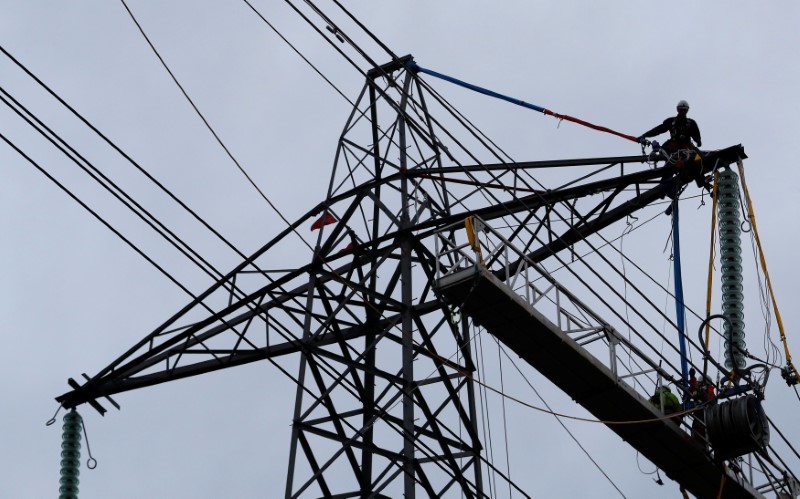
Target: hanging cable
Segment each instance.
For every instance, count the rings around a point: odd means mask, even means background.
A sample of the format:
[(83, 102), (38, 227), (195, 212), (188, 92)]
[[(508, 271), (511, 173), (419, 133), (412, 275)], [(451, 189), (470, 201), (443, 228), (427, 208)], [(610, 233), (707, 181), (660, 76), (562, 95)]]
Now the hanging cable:
[[(719, 174), (717, 170), (714, 173), (714, 180), (712, 190), (711, 230), (709, 256), (706, 305), (706, 317), (711, 317), (712, 287), (714, 263), (715, 258), (716, 236), (717, 194)], [(708, 365), (708, 358), (707, 353), (709, 350), (710, 328), (710, 321), (706, 321), (704, 340), (700, 342), (704, 346), (704, 351), (703, 374), (703, 381), (705, 381)]]
[(88, 469), (95, 469), (97, 466), (97, 461), (92, 455), (91, 450), (89, 444), (88, 435), (85, 424), (84, 420), (81, 418), (80, 422), (86, 444), (86, 446), (88, 457), (86, 464)]
[[(564, 423), (559, 415), (555, 413), (539, 392), (525, 375), (515, 361), (502, 346), (499, 341), (495, 338), (499, 349), (512, 364), (517, 372), (531, 389), (540, 401), (565, 431), (598, 470), (617, 491), (624, 499), (626, 497), (617, 484), (611, 478), (607, 473), (593, 457)], [(638, 464), (638, 451), (637, 453), (637, 466)]]
[(220, 146), (234, 163), (247, 180), (273, 210), (287, 225), (291, 224), (259, 187), (252, 178), (233, 155), (210, 124), (175, 76), (149, 38), (124, 0), (120, 0), (132, 20), (145, 40), (174, 82)]
[[(512, 492), (511, 484), (510, 482), (512, 478), (510, 463), (509, 449), (508, 428), (506, 408), (506, 401), (505, 397), (501, 397), (501, 403), (503, 419), (503, 430), (506, 464), (507, 475), (509, 479), (509, 498), (511, 498)], [(500, 389), (505, 392), (505, 388), (503, 372), (502, 355), (501, 349), (498, 340), (494, 338), (498, 348), (498, 370), (500, 377)]]
[(789, 350), (782, 319), (779, 311), (769, 275), (763, 250), (758, 233), (754, 210), (745, 179), (743, 163), (740, 159), (737, 164), (740, 174), (741, 183), (747, 202), (747, 207), (753, 231), (759, 251), (760, 260), (770, 294), (776, 319), (778, 326), (786, 357), (786, 370), (782, 373), (788, 384), (797, 384), (800, 380), (800, 376), (797, 369), (794, 365)]
[[(483, 422), (482, 427), (484, 441), (488, 452), (487, 457), (487, 461), (491, 466), (493, 470), (497, 470), (494, 465), (493, 446), (493, 441), (491, 431), (491, 426), (487, 385), (478, 378), (472, 378), (477, 382), (480, 387), (480, 391), (481, 408), (484, 416), (482, 419)], [(482, 343), (482, 335), (477, 334), (476, 350), (475, 354), (478, 359), (481, 373), (487, 373), (484, 361), (484, 351)], [(497, 479), (494, 473), (488, 473), (489, 487), (494, 497), (497, 497), (496, 484)]]

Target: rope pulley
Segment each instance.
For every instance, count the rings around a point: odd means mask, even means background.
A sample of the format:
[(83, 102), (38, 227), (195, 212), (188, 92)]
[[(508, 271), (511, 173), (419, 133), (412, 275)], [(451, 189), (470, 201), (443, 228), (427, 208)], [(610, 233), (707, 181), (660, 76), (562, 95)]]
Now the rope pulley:
[(787, 365), (781, 368), (781, 375), (786, 382), (788, 386), (794, 386), (800, 383), (800, 378), (792, 366)]

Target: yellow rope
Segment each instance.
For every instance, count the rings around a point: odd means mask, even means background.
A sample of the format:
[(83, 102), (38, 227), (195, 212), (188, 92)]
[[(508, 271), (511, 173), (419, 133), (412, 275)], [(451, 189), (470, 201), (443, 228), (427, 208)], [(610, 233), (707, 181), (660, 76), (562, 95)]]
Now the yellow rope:
[(791, 358), (780, 313), (777, 304), (767, 267), (763, 250), (757, 228), (753, 206), (746, 183), (742, 160), (738, 160), (737, 165), (739, 170), (741, 182), (747, 205), (750, 222), (758, 249), (760, 262), (764, 273), (780, 334), (780, 338), (784, 346), (787, 366), (794, 371), (796, 376), (800, 376), (796, 368), (793, 364)]
[(484, 263), (482, 253), (479, 241), (475, 232), (474, 221), (474, 216), (470, 216), (465, 219), (465, 226), (468, 238), (469, 243), (471, 247), (476, 254), (479, 262), (482, 266)]
[(727, 478), (727, 466), (724, 462), (723, 465), (723, 472), (720, 483), (720, 488), (717, 497), (717, 499), (721, 499), (722, 497), (723, 492), (725, 483)]
[[(713, 269), (715, 254), (716, 220), (717, 204), (718, 172), (714, 171), (714, 182), (712, 190), (712, 211), (711, 230), (708, 275), (707, 291), (706, 310), (706, 317), (710, 317), (711, 313), (712, 289)], [(706, 322), (705, 329), (705, 350), (709, 351), (710, 326), (709, 322)]]

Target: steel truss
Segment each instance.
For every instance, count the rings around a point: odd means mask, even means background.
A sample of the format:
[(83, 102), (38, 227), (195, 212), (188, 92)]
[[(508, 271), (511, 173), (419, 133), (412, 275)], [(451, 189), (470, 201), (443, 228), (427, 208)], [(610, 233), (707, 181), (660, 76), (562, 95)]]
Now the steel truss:
[[(435, 246), (445, 229), (473, 214), (509, 227), (505, 237), (524, 251), (531, 262), (541, 261), (685, 185), (671, 165), (656, 167), (654, 158), (639, 156), (515, 163), (507, 161), (406, 66), (409, 56), (371, 71), (340, 137), (326, 198), (108, 366), (82, 384), (70, 379), (72, 390), (56, 398), (65, 408), (87, 403), (105, 413), (100, 401), (119, 393), (253, 362), (299, 353), (299, 367), (285, 497), (442, 497), (456, 490), (465, 497), (489, 497), (483, 483), (489, 464), (484, 457), (476, 407), (474, 350), (466, 323), (451, 320), (452, 312), (433, 285), (439, 268), (457, 263), (438, 260)], [(535, 183), (533, 172), (543, 169), (601, 167), (560, 187), (548, 190)], [(275, 269), (276, 255), (297, 255), (297, 234), (308, 234), (310, 226), (316, 239), (309, 247), (310, 259), (288, 269)], [(740, 146), (708, 154), (706, 165), (745, 156)], [(624, 169), (647, 163), (653, 167), (627, 173)]]

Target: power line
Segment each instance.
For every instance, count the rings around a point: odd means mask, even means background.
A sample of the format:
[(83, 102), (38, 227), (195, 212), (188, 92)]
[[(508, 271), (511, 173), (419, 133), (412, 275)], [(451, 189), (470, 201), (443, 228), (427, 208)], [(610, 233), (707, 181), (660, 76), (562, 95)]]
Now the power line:
[[(503, 396), (502, 400), (503, 432), (505, 448), (506, 467), (509, 478), (512, 476), (511, 471), (509, 452), (508, 429), (506, 409), (506, 400)], [(497, 338), (493, 337), (498, 345), (498, 369), (500, 377), (500, 390), (505, 391), (504, 377), (503, 374), (502, 358)], [(511, 488), (509, 483), (509, 497), (511, 497)]]
[(281, 212), (264, 193), (241, 165), (211, 126), (169, 67), (147, 35), (124, 0), (120, 0), (132, 20), (147, 43), (186, 99), (218, 143), (248, 181), (275, 212), (287, 225), (291, 225)]
[(194, 297), (193, 293), (184, 286), (173, 276), (151, 258), (91, 208), (29, 156), (12, 142), (0, 131), (0, 138), (4, 141), (21, 156), (44, 175), (70, 197), (117, 236), (137, 253), (141, 256), (172, 282), (187, 294), (192, 297)]
[(496, 338), (498, 348), (511, 362), (514, 367), (526, 383), (533, 391), (539, 399), (551, 413), (557, 421), (594, 465), (620, 494), (623, 498), (625, 495), (617, 485), (581, 443), (564, 423), (559, 415), (555, 413), (539, 392), (530, 381), (523, 373), (513, 358), (509, 355)]
[[(169, 229), (103, 173), (65, 141), (4, 89), (0, 86), (0, 100), (11, 109), (30, 126), (39, 133), (62, 153), (105, 189), (116, 199), (140, 218), (145, 223), (209, 276), (216, 280), (223, 275), (216, 268), (195, 251), (184, 241)], [(15, 104), (13, 106), (6, 97)]]
[[(272, 277), (264, 273), (255, 265), (254, 260), (264, 249), (249, 257), (246, 256), (228, 240), (212, 227), (201, 217), (176, 196), (84, 117), (71, 106), (25, 66), (0, 45), (0, 51), (21, 69), (39, 85), (110, 146), (165, 193), (244, 260), (244, 262), (232, 272), (217, 281), (214, 285), (199, 296), (195, 296), (173, 278), (166, 274), (170, 279), (193, 298), (193, 302), (183, 309), (185, 310), (198, 304), (213, 314), (213, 310), (201, 301), (218, 288), (226, 285), (230, 277), (250, 264), (271, 282), (274, 281)], [(130, 354), (146, 344), (149, 338), (159, 335), (167, 325), (175, 321), (183, 312), (178, 312), (153, 334), (132, 348), (112, 365), (116, 365)], [(164, 270), (146, 255), (139, 251), (138, 252), (149, 262), (164, 273)], [(110, 225), (106, 224), (111, 230), (129, 244), (132, 244)], [(243, 334), (232, 328), (235, 333), (249, 344), (249, 340), (245, 339)], [(290, 224), (288, 232), (296, 231), (294, 224)], [(76, 198), (79, 203), (89, 209), (85, 204)], [(277, 365), (273, 359), (269, 359), (272, 364)], [(102, 220), (98, 215), (94, 214), (98, 219)], [(297, 297), (291, 299), (297, 302)]]
[(300, 57), (330, 86), (344, 99), (353, 106), (356, 104), (349, 98), (328, 78), (298, 49), (271, 23), (266, 18), (263, 14), (259, 11), (247, 0), (243, 0), (246, 5), (271, 29)]
[(333, 0), (336, 5), (340, 7), (350, 18), (352, 20), (369, 36), (395, 61), (399, 59), (397, 55), (385, 44), (376, 36), (362, 23), (348, 10), (337, 0)]
[(61, 104), (125, 159), (149, 180), (154, 183), (157, 187), (226, 245), (239, 256), (246, 259), (246, 256), (227, 239), (209, 224), (193, 210), (168, 189), (145, 169), (78, 112), (24, 65), (14, 57), (0, 45), (0, 51), (30, 77), (41, 87)]

